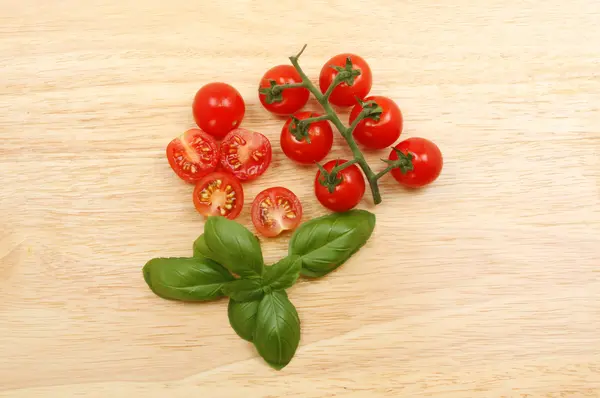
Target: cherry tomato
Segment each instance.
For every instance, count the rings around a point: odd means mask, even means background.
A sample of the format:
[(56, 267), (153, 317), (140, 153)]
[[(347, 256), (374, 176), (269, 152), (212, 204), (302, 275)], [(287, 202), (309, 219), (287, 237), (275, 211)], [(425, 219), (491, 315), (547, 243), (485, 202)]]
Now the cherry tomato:
[[(314, 184), (315, 194), (320, 203), (327, 208), (337, 212), (341, 212), (349, 210), (353, 208), (359, 203), (363, 196), (365, 191), (365, 181), (363, 175), (360, 170), (355, 164), (342, 170), (338, 175), (342, 180), (335, 188), (333, 193), (330, 193), (327, 187), (323, 186), (320, 181), (322, 177), (321, 170), (317, 173)], [(337, 165), (345, 164), (346, 160), (340, 159), (330, 161), (323, 165), (324, 169), (329, 172)]]
[(168, 145), (166, 149), (166, 153), (168, 161), (171, 167), (178, 176), (185, 181), (191, 183), (197, 182), (207, 174), (215, 170), (219, 162), (219, 148), (214, 138), (210, 136), (200, 129), (190, 129), (180, 136), (172, 140)]
[[(281, 92), (282, 97), (282, 101), (269, 104), (266, 101), (266, 94), (259, 93), (259, 98), (263, 106), (273, 114), (286, 116), (292, 114), (305, 106), (309, 98), (309, 90), (301, 87), (285, 89)], [(269, 88), (271, 80), (275, 81), (278, 85), (285, 84), (302, 83), (302, 78), (292, 65), (278, 65), (267, 71), (262, 78), (260, 83), (259, 88)]]
[(196, 94), (193, 103), (193, 114), (196, 124), (207, 133), (219, 139), (224, 137), (231, 130), (238, 127), (242, 121), (245, 113), (245, 104), (239, 92), (233, 87), (225, 83), (216, 82), (207, 84), (201, 88)]
[(207, 175), (197, 183), (193, 193), (193, 202), (196, 209), (199, 213), (205, 216), (214, 216), (219, 215), (231, 219), (236, 218), (240, 213), (242, 209), (244, 201), (244, 194), (243, 189), (240, 183), (234, 176), (229, 173), (221, 172), (214, 172)]
[[(429, 184), (436, 180), (440, 174), (443, 166), (443, 159), (442, 154), (437, 145), (427, 139), (415, 137), (416, 138), (410, 138), (399, 143), (395, 148), (406, 154), (411, 153), (413, 157), (412, 161), (414, 169), (405, 174), (398, 168), (391, 170), (392, 176), (401, 184), (410, 188), (418, 188)], [(398, 160), (398, 155), (393, 149), (389, 156), (389, 160)]]
[(221, 164), (224, 169), (230, 172), (241, 181), (251, 181), (263, 174), (271, 163), (272, 154), (271, 145), (268, 139), (263, 135), (259, 133), (244, 129), (235, 129), (228, 134), (223, 140), (221, 144)]
[(354, 106), (357, 102), (356, 97), (363, 99), (367, 96), (371, 89), (372, 83), (372, 75), (370, 67), (364, 59), (357, 55), (351, 54), (339, 54), (330, 59), (322, 68), (320, 73), (319, 82), (321, 91), (325, 93), (339, 72), (331, 66), (345, 67), (347, 58), (350, 57), (353, 69), (359, 69), (362, 73), (355, 77), (353, 85), (350, 86), (345, 82), (338, 85), (333, 91), (329, 99), (332, 104), (343, 107)]
[[(287, 157), (297, 162), (304, 164), (312, 164), (321, 160), (328, 154), (331, 149), (333, 142), (333, 131), (328, 121), (321, 121), (311, 123), (308, 129), (308, 137), (310, 142), (305, 138), (298, 140), (289, 130), (293, 118), (289, 118), (286, 122), (282, 129), (280, 139), (280, 144), (283, 151)], [(301, 120), (321, 116), (319, 113), (305, 111), (299, 112), (294, 115), (297, 119)]]
[(283, 187), (273, 187), (262, 191), (257, 196), (253, 202), (251, 210), (252, 221), (258, 232), (267, 237), (274, 237), (287, 230), (292, 230), (296, 228), (301, 221), (302, 215), (302, 206), (296, 195), (291, 191)]
[[(382, 112), (379, 116), (379, 120), (377, 121), (371, 118), (364, 119), (358, 123), (353, 133), (355, 139), (364, 146), (371, 149), (382, 149), (391, 146), (399, 137), (403, 128), (403, 117), (401, 111), (394, 101), (386, 97), (380, 96), (368, 96), (363, 101), (374, 101), (382, 108)], [(352, 110), (350, 116), (350, 124), (353, 123), (362, 111), (362, 106), (358, 103)]]

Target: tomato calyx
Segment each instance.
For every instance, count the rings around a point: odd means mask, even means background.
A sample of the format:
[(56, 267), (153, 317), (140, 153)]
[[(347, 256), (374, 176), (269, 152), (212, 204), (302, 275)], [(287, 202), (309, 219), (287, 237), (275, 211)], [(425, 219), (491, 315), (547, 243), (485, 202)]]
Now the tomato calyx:
[(383, 112), (383, 108), (374, 100), (364, 101), (357, 97), (356, 99), (362, 108), (361, 112), (357, 118), (356, 125), (362, 120), (369, 118), (375, 121), (375, 122), (379, 122), (381, 116)]
[(289, 132), (299, 141), (305, 141), (310, 144), (311, 142), (309, 133), (310, 123), (306, 123), (306, 121), (298, 119), (297, 117), (292, 115), (291, 118), (292, 122), (290, 124), (288, 128)]
[(336, 160), (335, 166), (330, 172), (325, 169), (321, 164), (317, 163), (317, 167), (319, 168), (321, 176), (319, 179), (320, 184), (328, 189), (329, 193), (334, 193), (336, 186), (340, 185), (343, 181), (343, 179), (339, 173), (339, 160)]
[(404, 174), (414, 170), (414, 166), (412, 160), (414, 159), (414, 155), (409, 152), (405, 154), (401, 150), (394, 147), (393, 151), (397, 154), (398, 158), (397, 160), (381, 159), (384, 162), (389, 165), (387, 169), (398, 169)]
[(264, 94), (266, 96), (265, 100), (267, 104), (272, 104), (278, 102), (283, 102), (283, 89), (279, 86), (275, 80), (269, 80), (270, 87), (260, 88), (259, 91), (260, 94)]
[(332, 85), (336, 85), (338, 84), (345, 83), (349, 86), (353, 85), (356, 77), (358, 77), (361, 73), (361, 69), (354, 69), (352, 62), (350, 57), (346, 57), (346, 62), (344, 67), (333, 65), (329, 66), (338, 72)]

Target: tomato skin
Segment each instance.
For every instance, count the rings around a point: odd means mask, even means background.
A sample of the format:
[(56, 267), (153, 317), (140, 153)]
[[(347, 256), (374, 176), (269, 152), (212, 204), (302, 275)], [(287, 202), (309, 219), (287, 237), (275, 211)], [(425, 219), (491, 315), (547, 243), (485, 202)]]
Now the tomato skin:
[(220, 82), (213, 82), (205, 85), (199, 89), (195, 96), (192, 107), (194, 119), (197, 125), (204, 131), (218, 139), (223, 138), (227, 133), (241, 124), (245, 113), (245, 103), (239, 92), (235, 88), (228, 84)]
[[(298, 111), (306, 105), (310, 94), (308, 89), (304, 88), (290, 88), (282, 91), (282, 101), (269, 104), (266, 101), (266, 95), (259, 93), (259, 99), (265, 109), (274, 114), (282, 116), (287, 116)], [(302, 83), (302, 78), (292, 65), (279, 65), (270, 69), (265, 73), (260, 82), (259, 88), (266, 88), (270, 87), (270, 80), (274, 80), (278, 85), (285, 84)]]
[(211, 172), (215, 170), (219, 163), (219, 147), (214, 138), (199, 129), (189, 129), (180, 136), (175, 138), (167, 145), (166, 154), (169, 164), (175, 173), (183, 180), (189, 183), (195, 183)]
[[(305, 139), (300, 141), (289, 131), (289, 127), (292, 122), (290, 117), (284, 125), (281, 131), (280, 140), (281, 147), (285, 155), (290, 159), (302, 164), (313, 164), (323, 159), (330, 151), (333, 144), (333, 131), (331, 126), (327, 120), (311, 123), (308, 132), (310, 143)], [(295, 113), (294, 115), (297, 119), (301, 120), (321, 116), (320, 114), (308, 111)]]
[(214, 172), (207, 175), (196, 184), (193, 194), (193, 202), (196, 209), (199, 213), (205, 216), (223, 216), (229, 219), (235, 219), (240, 213), (243, 207), (244, 199), (244, 194), (243, 189), (240, 183), (234, 176), (229, 173), (223, 172)]
[(255, 179), (264, 173), (270, 165), (272, 157), (272, 150), (270, 142), (265, 136), (259, 133), (244, 129), (234, 129), (221, 141), (220, 154), (221, 167), (232, 174), (241, 181), (250, 181)]
[[(395, 148), (406, 154), (411, 153), (413, 157), (412, 161), (414, 169), (404, 174), (397, 168), (391, 171), (392, 176), (402, 185), (411, 188), (418, 188), (429, 184), (436, 180), (440, 174), (443, 167), (443, 159), (441, 151), (436, 144), (426, 139), (417, 137), (413, 137), (400, 142)], [(389, 160), (397, 160), (398, 156), (396, 152), (392, 150), (389, 156)]]
[(251, 212), (252, 222), (259, 233), (266, 237), (274, 237), (287, 230), (293, 230), (300, 224), (303, 211), (302, 206), (298, 198), (293, 192), (286, 188), (282, 187), (273, 187), (264, 190), (257, 195), (252, 205)]
[[(336, 186), (333, 193), (330, 193), (327, 187), (323, 186), (320, 182), (321, 172), (318, 171), (314, 182), (315, 194), (320, 203), (325, 207), (336, 212), (341, 212), (349, 210), (355, 207), (361, 200), (365, 192), (365, 180), (361, 171), (355, 164), (342, 170), (338, 175), (342, 178), (342, 182)], [(342, 164), (348, 161), (343, 159), (339, 159), (330, 161), (323, 165), (324, 169), (329, 172), (338, 164)]]
[(355, 54), (343, 53), (335, 56), (325, 63), (320, 72), (319, 81), (321, 92), (325, 93), (333, 81), (338, 72), (330, 66), (337, 66), (344, 67), (346, 63), (346, 59), (350, 57), (353, 65), (353, 69), (361, 69), (361, 74), (355, 77), (354, 84), (350, 86), (343, 82), (334, 89), (329, 99), (332, 104), (342, 107), (348, 107), (357, 104), (356, 97), (363, 99), (367, 96), (371, 89), (372, 83), (372, 73), (370, 68), (366, 61), (361, 57)]
[[(368, 96), (363, 101), (375, 101), (384, 111), (380, 114), (379, 121), (370, 118), (364, 119), (358, 123), (353, 133), (355, 140), (367, 148), (372, 149), (382, 149), (391, 146), (400, 136), (403, 129), (403, 117), (400, 109), (394, 101), (386, 97), (380, 96)], [(349, 121), (351, 125), (362, 111), (362, 105), (356, 104), (351, 112)]]

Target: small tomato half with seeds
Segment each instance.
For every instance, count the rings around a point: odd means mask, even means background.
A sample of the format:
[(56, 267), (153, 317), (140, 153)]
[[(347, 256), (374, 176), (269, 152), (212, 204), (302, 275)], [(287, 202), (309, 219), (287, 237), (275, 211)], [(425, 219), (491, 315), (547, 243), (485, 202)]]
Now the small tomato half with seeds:
[(267, 137), (259, 133), (244, 129), (234, 129), (223, 140), (220, 147), (220, 161), (223, 169), (230, 172), (241, 181), (250, 181), (255, 179), (264, 173), (270, 164), (272, 157), (272, 150), (270, 142)]
[(190, 129), (180, 136), (172, 140), (168, 145), (166, 149), (166, 153), (168, 161), (171, 167), (178, 176), (185, 181), (190, 183), (194, 183), (198, 181), (208, 174), (216, 169), (219, 163), (219, 148), (214, 138), (209, 135), (200, 129)]
[(302, 206), (298, 198), (293, 192), (286, 188), (282, 187), (273, 187), (262, 191), (257, 196), (253, 202), (251, 210), (252, 221), (258, 232), (266, 237), (274, 237), (287, 230), (292, 230), (296, 228), (301, 221), (302, 215)]
[(193, 193), (193, 202), (196, 209), (199, 213), (205, 216), (223, 216), (229, 219), (234, 219), (239, 215), (242, 209), (244, 201), (244, 196), (243, 189), (240, 183), (234, 176), (229, 173), (221, 172), (214, 172), (207, 175), (197, 183)]

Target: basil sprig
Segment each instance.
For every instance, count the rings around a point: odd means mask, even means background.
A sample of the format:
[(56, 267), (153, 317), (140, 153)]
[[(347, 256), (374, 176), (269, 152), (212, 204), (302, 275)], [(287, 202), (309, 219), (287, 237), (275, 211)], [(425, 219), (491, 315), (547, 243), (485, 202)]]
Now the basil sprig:
[(271, 266), (265, 266), (258, 238), (237, 222), (221, 217), (209, 217), (204, 226), (204, 232), (193, 244), (193, 257), (156, 258), (149, 261), (143, 268), (144, 279), (154, 293), (163, 298), (186, 301), (204, 301), (229, 296), (228, 316), (231, 327), (241, 338), (253, 343), (257, 351), (269, 365), (278, 370), (287, 366), (294, 356), (300, 341), (300, 319), (296, 309), (289, 299), (286, 290), (295, 284), (300, 274), (311, 277), (321, 277), (338, 268), (366, 243), (373, 231), (375, 224), (375, 215), (361, 209), (342, 213), (336, 213), (314, 219), (303, 224), (296, 230), (290, 242), (288, 255)]

